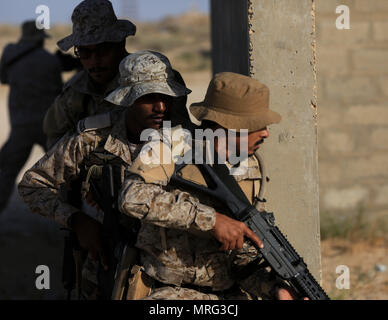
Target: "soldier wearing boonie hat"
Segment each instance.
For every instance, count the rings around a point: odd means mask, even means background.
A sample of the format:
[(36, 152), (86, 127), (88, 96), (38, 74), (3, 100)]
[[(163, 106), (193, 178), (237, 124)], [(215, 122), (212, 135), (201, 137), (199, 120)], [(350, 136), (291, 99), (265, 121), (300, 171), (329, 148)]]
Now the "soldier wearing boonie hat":
[(250, 132), (262, 129), (271, 124), (280, 122), (281, 116), (277, 113), (269, 109), (269, 90), (267, 86), (252, 78), (239, 74), (228, 72), (215, 74), (209, 85), (204, 101), (198, 103), (194, 103), (189, 107), (191, 112), (199, 121), (206, 120), (212, 121), (217, 123), (225, 128), (232, 129), (246, 129)]
[[(52, 219), (61, 225), (72, 230), (76, 233), (82, 247), (88, 250), (88, 257), (83, 266), (82, 293), (82, 298), (87, 299), (110, 298), (107, 292), (102, 293), (98, 285), (97, 274), (100, 265), (106, 265), (106, 255), (99, 233), (101, 229), (101, 217), (91, 218), (78, 207), (72, 204), (59, 194), (58, 186), (77, 179), (82, 175), (87, 176), (95, 166), (112, 165), (115, 178), (115, 191), (120, 189), (124, 173), (131, 165), (141, 148), (140, 136), (143, 129), (152, 128), (158, 129), (164, 119), (168, 119), (168, 110), (173, 99), (184, 97), (191, 91), (178, 82), (167, 58), (160, 53), (148, 51), (142, 51), (127, 56), (120, 64), (120, 87), (113, 91), (106, 99), (112, 102), (115, 109), (110, 112), (91, 116), (79, 121), (77, 125), (77, 134), (68, 133), (41, 159), (30, 169), (26, 172), (18, 187), (20, 194), (32, 211)], [(89, 199), (86, 186), (83, 190), (83, 197)], [(132, 225), (127, 217), (119, 220)], [(88, 181), (84, 181), (83, 186), (87, 185)]]
[[(135, 270), (132, 287), (136, 294), (130, 296), (135, 299), (212, 299), (281, 299), (292, 298), (290, 288), (279, 278), (273, 276), (264, 268), (259, 268), (242, 278), (238, 270), (244, 270), (244, 266), (260, 259), (256, 247), (263, 247), (261, 240), (243, 223), (220, 213), (227, 211), (223, 205), (213, 198), (170, 183), (170, 179), (174, 171), (174, 164), (146, 164), (139, 156), (128, 170), (119, 197), (119, 208), (122, 213), (141, 220), (142, 226), (138, 234), (136, 246), (140, 251), (140, 265)], [(211, 80), (204, 102), (192, 104), (190, 110), (200, 120), (206, 120), (205, 127), (212, 129), (248, 129), (248, 170), (234, 177), (251, 203), (258, 206), (264, 195), (262, 189), (266, 176), (260, 173), (259, 163), (253, 154), (268, 135), (267, 126), (280, 121), (280, 114), (269, 110), (269, 89), (255, 79), (232, 73), (220, 73)], [(198, 167), (194, 164), (188, 163), (180, 172), (182, 177), (195, 183), (206, 186), (206, 181)], [(153, 150), (152, 142), (150, 142), (146, 150)], [(219, 153), (220, 143), (213, 144)], [(252, 241), (246, 243), (246, 238)], [(167, 140), (166, 147), (170, 146)]]
[(119, 67), (120, 77), (119, 82), (120, 86), (104, 99), (116, 105), (125, 106), (131, 106), (138, 98), (151, 93), (158, 93), (174, 97), (179, 97), (189, 94), (191, 91), (177, 81), (173, 72), (173, 70), (167, 57), (155, 51), (139, 51), (128, 56), (121, 62)]
[(189, 107), (190, 111), (197, 120), (203, 122), (202, 127), (223, 128), (229, 130), (237, 130), (246, 129), (248, 132), (248, 155), (252, 155), (258, 150), (265, 139), (269, 137), (269, 133), (267, 129), (268, 125), (279, 123), (281, 119), (280, 114), (269, 109), (269, 100), (270, 96), (268, 87), (257, 80), (247, 76), (230, 72), (223, 72), (215, 75), (209, 84), (205, 98), (202, 102), (194, 103)]
[[(75, 53), (80, 59), (84, 69), (75, 76), (65, 85), (62, 93), (57, 99), (46, 115), (44, 129), (48, 137), (48, 145), (51, 146), (70, 129), (74, 131), (78, 121), (85, 117), (109, 111), (116, 107), (103, 98), (119, 86), (118, 80), (119, 76), (118, 71), (121, 60), (128, 55), (125, 46), (125, 37), (135, 35), (136, 29), (135, 25), (129, 21), (117, 19), (110, 1), (106, 0), (84, 0), (74, 10), (72, 15), (73, 29), (72, 34), (59, 41), (57, 46), (66, 51), (74, 46)], [(188, 118), (186, 107), (186, 99), (182, 97), (181, 101), (176, 100), (176, 114), (182, 114), (180, 118)], [(177, 80), (184, 86), (184, 81), (178, 72), (174, 70)]]
[[(59, 48), (66, 51), (73, 47), (75, 55), (80, 59), (83, 69), (75, 75), (64, 85), (62, 90), (46, 113), (43, 125), (43, 130), (47, 137), (47, 147), (51, 149), (67, 132), (76, 133), (77, 123), (82, 119), (87, 117), (106, 113), (117, 107), (103, 99), (111, 92), (118, 87), (118, 67), (120, 62), (128, 53), (125, 48), (126, 42), (126, 37), (135, 35), (136, 29), (135, 25), (130, 21), (117, 19), (110, 1), (106, 0), (84, 0), (77, 5), (73, 11), (71, 18), (72, 22), (72, 33), (57, 43)], [(71, 205), (79, 210), (84, 206), (80, 195), (81, 191), (81, 182), (77, 178), (67, 187), (63, 189), (64, 196), (71, 200)], [(106, 125), (102, 116), (100, 123), (96, 123), (96, 128)]]
[(69, 50), (72, 46), (83, 46), (97, 44), (107, 42), (120, 42), (128, 36), (135, 35), (136, 31), (136, 26), (128, 20), (117, 19), (110, 1), (104, 0), (85, 0), (78, 5), (74, 10), (72, 15), (73, 29), (72, 34), (57, 42), (59, 48), (65, 51)]
[[(128, 55), (125, 46), (126, 37), (135, 35), (136, 27), (130, 21), (117, 19), (110, 1), (104, 0), (84, 0), (74, 10), (72, 16), (73, 27), (72, 34), (59, 41), (57, 46), (66, 51), (73, 46), (75, 55), (79, 57), (84, 70), (78, 73), (65, 84), (61, 93), (46, 113), (43, 128), (47, 138), (47, 145), (50, 149), (67, 132), (76, 133), (78, 122), (82, 119), (90, 116), (103, 114), (107, 112), (121, 108), (105, 100), (105, 97), (119, 86), (119, 65), (122, 59)], [(64, 188), (65, 196), (72, 200), (72, 205), (79, 208), (83, 206), (80, 196), (81, 184), (78, 179), (71, 183), (70, 187)], [(184, 96), (179, 100), (174, 101), (177, 110), (186, 110), (186, 97)], [(93, 126), (98, 127), (106, 125), (105, 117), (96, 117), (93, 121)], [(174, 71), (180, 82), (185, 83), (178, 72)]]
[(83, 0), (74, 10), (72, 16), (73, 29), (70, 35), (57, 42), (59, 48), (66, 51), (74, 47), (75, 55), (79, 57), (84, 69), (66, 83), (61, 93), (46, 114), (44, 125), (44, 130), (48, 138), (48, 146), (50, 147), (62, 137), (69, 130), (74, 130), (78, 121), (85, 117), (110, 111), (114, 106), (103, 99), (105, 96), (118, 87), (118, 67), (120, 62), (128, 53), (125, 48), (125, 38), (136, 34), (136, 26), (130, 21), (117, 19), (110, 1), (106, 0)]

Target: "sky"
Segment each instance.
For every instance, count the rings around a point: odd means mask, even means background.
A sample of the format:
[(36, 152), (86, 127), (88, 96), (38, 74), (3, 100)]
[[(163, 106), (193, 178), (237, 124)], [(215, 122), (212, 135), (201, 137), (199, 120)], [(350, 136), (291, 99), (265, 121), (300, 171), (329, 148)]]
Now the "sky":
[[(18, 24), (26, 20), (33, 19), (40, 15), (35, 13), (36, 9), (39, 5), (46, 5), (50, 11), (50, 24), (65, 23), (71, 23), (71, 15), (74, 8), (82, 0), (0, 0), (0, 24), (12, 23), (13, 24)], [(209, 13), (209, 0), (111, 0), (117, 16), (122, 17), (122, 3), (129, 3), (133, 2), (137, 4), (136, 16), (138, 21), (150, 21), (157, 20), (167, 15), (171, 15), (183, 13), (196, 4), (199, 11)], [(130, 17), (134, 19), (135, 17)]]

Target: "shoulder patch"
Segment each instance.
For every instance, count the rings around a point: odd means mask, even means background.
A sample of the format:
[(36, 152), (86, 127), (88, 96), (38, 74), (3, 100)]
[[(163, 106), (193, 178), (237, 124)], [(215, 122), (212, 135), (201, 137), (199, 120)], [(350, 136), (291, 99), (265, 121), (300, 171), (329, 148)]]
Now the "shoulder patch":
[(110, 112), (106, 112), (106, 113), (94, 115), (83, 119), (78, 122), (77, 127), (77, 131), (79, 135), (83, 132), (91, 131), (104, 128), (109, 127), (112, 125)]
[[(167, 185), (170, 179), (174, 172), (175, 165), (171, 156), (171, 150), (167, 145), (160, 141), (155, 141), (152, 143), (145, 144), (151, 148), (143, 148), (139, 155), (137, 157), (132, 164), (127, 170), (132, 173), (133, 173), (142, 177), (146, 183), (152, 183), (156, 184)], [(163, 156), (165, 152), (166, 157)]]

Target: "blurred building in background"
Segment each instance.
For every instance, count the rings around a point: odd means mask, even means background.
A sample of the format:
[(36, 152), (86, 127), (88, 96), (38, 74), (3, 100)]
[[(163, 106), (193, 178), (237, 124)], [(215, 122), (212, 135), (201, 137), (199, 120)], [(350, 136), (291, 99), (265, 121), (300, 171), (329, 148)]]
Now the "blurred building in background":
[[(320, 206), (322, 223), (325, 224), (325, 217), (346, 219), (348, 216), (352, 222), (356, 216), (366, 220), (388, 219), (388, 37), (388, 1), (374, 0), (370, 1), (360, 0), (316, 0), (317, 61), (318, 89), (319, 168)], [(335, 24), (336, 18), (340, 15), (335, 13), (335, 7), (342, 4), (350, 7), (350, 30), (337, 30)]]

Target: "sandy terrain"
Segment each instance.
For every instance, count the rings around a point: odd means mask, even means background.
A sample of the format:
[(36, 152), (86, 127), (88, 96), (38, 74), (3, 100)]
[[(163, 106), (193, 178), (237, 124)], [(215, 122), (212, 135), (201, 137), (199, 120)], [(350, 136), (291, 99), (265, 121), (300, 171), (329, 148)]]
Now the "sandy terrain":
[[(388, 243), (381, 238), (371, 242), (358, 242), (354, 243), (348, 240), (331, 239), (322, 242), (322, 261), (323, 283), (324, 288), (332, 299), (370, 300), (368, 299), (379, 300), (388, 300), (388, 270), (383, 271), (388, 265)], [(336, 284), (337, 278), (344, 273), (339, 270), (336, 274), (336, 268), (341, 265), (349, 267), (349, 274), (350, 278), (349, 285), (349, 289), (337, 289)]]

